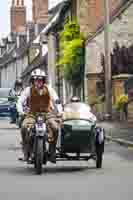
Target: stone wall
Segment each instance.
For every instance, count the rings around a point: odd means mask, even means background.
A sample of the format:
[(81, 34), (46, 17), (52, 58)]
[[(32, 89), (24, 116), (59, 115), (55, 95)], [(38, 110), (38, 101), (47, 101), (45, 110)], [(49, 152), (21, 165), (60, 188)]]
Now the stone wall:
[[(89, 37), (94, 34), (99, 27), (104, 23), (104, 0), (77, 0), (77, 13), (78, 19), (81, 29), (82, 33), (83, 31), (85, 35), (87, 37)], [(113, 15), (118, 9), (120, 7), (125, 3), (125, 0), (111, 0), (109, 1), (110, 5), (110, 15)]]
[(130, 123), (133, 127), (133, 101), (129, 103), (128, 106), (128, 123)]
[(87, 44), (85, 59), (86, 60), (85, 69), (85, 98), (87, 102), (92, 103), (92, 100), (97, 98), (96, 90), (97, 90), (96, 86), (96, 82), (97, 82), (100, 76), (103, 71), (103, 69), (101, 65), (100, 55), (101, 55), (100, 49), (98, 43), (97, 44), (94, 40)]

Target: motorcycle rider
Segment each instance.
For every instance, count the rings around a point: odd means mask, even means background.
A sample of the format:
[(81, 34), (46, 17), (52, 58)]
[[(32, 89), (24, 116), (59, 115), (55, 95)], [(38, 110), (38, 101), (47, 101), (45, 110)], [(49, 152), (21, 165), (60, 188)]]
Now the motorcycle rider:
[(31, 73), (31, 79), (32, 85), (26, 88), (25, 89), (19, 99), (18, 104), (18, 110), (21, 115), (24, 115), (23, 106), (26, 102), (27, 103), (28, 111), (24, 120), (22, 124), (21, 133), (22, 141), (23, 144), (24, 160), (28, 161), (28, 159), (25, 145), (26, 141), (25, 140), (25, 136), (27, 132), (27, 128), (28, 128), (30, 124), (30, 128), (34, 125), (35, 121), (35, 115), (40, 112), (46, 114), (46, 117), (48, 125), (48, 130), (49, 150), (50, 157), (49, 159), (51, 162), (56, 163), (56, 146), (58, 134), (58, 128), (59, 124), (57, 120), (58, 115), (59, 117), (62, 115), (60, 115), (62, 111), (62, 107), (59, 101), (59, 99), (56, 93), (51, 87), (46, 84), (46, 75), (44, 71), (38, 68)]
[(20, 96), (22, 91), (23, 91), (23, 84), (21, 79), (20, 78), (16, 80), (14, 86), (14, 88), (10, 90), (9, 95), (9, 101), (11, 102), (10, 111), (11, 122), (9, 123), (14, 123), (16, 122), (17, 114), (16, 104), (19, 96)]

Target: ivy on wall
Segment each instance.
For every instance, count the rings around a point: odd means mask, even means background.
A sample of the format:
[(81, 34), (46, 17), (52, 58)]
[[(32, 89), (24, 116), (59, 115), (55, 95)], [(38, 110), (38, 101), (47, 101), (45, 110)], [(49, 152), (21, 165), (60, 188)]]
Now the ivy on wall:
[(60, 67), (63, 73), (64, 78), (69, 81), (72, 85), (80, 85), (82, 81), (84, 74), (84, 38), (82, 34), (81, 32), (80, 34), (80, 28), (77, 22), (73, 21), (69, 21), (69, 22), (65, 24), (64, 29), (60, 34), (60, 54), (58, 64)]

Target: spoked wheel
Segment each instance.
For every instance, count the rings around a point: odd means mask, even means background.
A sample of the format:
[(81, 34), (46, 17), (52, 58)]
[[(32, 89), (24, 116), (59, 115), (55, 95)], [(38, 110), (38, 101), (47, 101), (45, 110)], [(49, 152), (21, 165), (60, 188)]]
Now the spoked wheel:
[(35, 156), (35, 161), (34, 165), (36, 173), (37, 174), (42, 174), (43, 159), (44, 158), (43, 151), (43, 139), (41, 138), (37, 138), (36, 141)]
[(76, 155), (77, 159), (80, 159), (80, 152), (77, 152)]

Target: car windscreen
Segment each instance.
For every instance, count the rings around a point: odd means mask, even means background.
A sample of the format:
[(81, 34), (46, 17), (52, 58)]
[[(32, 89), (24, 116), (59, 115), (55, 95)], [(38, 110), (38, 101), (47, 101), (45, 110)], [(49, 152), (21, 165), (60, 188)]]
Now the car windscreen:
[(63, 117), (64, 120), (69, 119), (90, 119), (91, 115), (92, 115), (90, 106), (84, 103), (69, 103), (71, 104), (66, 104), (64, 108)]
[(90, 106), (84, 103), (69, 103), (71, 104), (66, 104), (64, 107), (64, 112), (71, 112), (76, 113), (74, 112), (79, 113), (90, 112), (91, 110)]
[(8, 98), (9, 94), (10, 88), (0, 88), (0, 98)]

